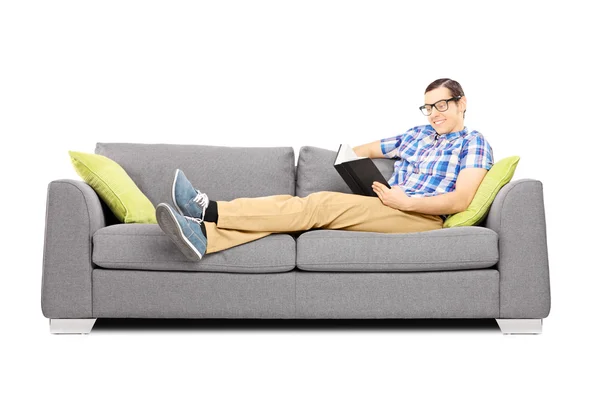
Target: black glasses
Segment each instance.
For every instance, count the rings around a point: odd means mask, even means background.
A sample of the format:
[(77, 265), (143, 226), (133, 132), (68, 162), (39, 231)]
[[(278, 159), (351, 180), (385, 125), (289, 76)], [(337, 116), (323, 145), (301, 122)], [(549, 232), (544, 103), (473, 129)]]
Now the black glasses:
[(438, 111), (443, 112), (445, 112), (448, 108), (448, 101), (458, 100), (463, 96), (458, 96), (445, 100), (440, 100), (433, 104), (426, 104), (420, 107), (419, 108), (424, 115), (427, 116), (431, 115), (432, 111), (432, 107), (435, 107)]

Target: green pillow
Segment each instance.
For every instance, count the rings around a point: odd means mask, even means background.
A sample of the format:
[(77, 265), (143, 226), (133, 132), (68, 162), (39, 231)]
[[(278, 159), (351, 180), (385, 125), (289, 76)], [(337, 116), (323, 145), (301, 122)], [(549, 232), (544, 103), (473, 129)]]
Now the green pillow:
[(129, 223), (157, 223), (155, 215), (155, 208), (148, 198), (144, 195), (122, 167), (111, 159), (101, 155), (69, 151), (72, 163), (79, 176), (96, 191), (100, 198), (104, 201), (120, 222)]
[(499, 161), (493, 165), (491, 169), (487, 172), (476, 193), (471, 203), (465, 211), (451, 215), (444, 221), (443, 228), (447, 228), (461, 226), (470, 226), (477, 225), (487, 214), (492, 203), (500, 189), (509, 182), (512, 178), (520, 158), (519, 156), (510, 156)]

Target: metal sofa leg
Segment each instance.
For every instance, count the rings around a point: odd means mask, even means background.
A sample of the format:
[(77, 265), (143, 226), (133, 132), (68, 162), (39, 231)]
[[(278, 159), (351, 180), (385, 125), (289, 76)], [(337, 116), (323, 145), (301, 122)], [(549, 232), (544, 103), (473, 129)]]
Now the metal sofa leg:
[(542, 319), (496, 319), (497, 322), (503, 334), (542, 334)]
[(89, 334), (91, 331), (93, 326), (96, 321), (96, 318), (91, 318), (87, 319), (49, 319), (50, 327), (50, 333), (55, 334)]

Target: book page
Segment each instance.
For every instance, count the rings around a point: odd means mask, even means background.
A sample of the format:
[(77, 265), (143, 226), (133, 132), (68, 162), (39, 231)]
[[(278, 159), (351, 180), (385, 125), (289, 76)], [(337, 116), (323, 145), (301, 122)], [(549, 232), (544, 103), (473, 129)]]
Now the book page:
[(349, 161), (359, 159), (366, 158), (368, 157), (358, 157), (350, 145), (346, 144), (341, 144), (335, 161), (334, 165), (342, 164), (341, 163)]

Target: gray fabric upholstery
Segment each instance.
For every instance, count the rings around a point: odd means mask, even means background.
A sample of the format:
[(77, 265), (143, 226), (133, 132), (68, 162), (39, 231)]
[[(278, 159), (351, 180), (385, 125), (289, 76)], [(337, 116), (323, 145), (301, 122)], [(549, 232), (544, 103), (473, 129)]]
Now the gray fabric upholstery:
[(107, 270), (98, 268), (93, 270), (94, 310), (94, 317), (130, 318), (292, 318), (294, 314), (294, 276), (292, 272), (265, 274), (237, 274), (213, 272), (193, 273), (189, 272), (137, 271)]
[[(42, 313), (50, 318), (348, 318), (546, 318), (550, 310), (550, 289), (543, 188), (539, 180), (523, 179), (511, 182), (501, 189), (481, 225), (406, 234), (383, 234), (364, 232), (317, 230), (289, 234), (276, 234), (220, 252), (209, 254), (199, 263), (187, 262), (156, 224), (119, 224), (91, 187), (83, 182), (65, 179), (51, 182), (48, 187), (42, 280)], [(319, 191), (350, 192), (333, 167), (335, 151), (310, 146), (301, 148), (296, 176), (293, 148), (244, 148), (156, 144), (98, 143), (96, 152), (118, 161), (155, 205), (161, 202), (171, 202), (170, 193), (174, 170), (180, 167), (195, 185), (215, 200), (283, 194), (303, 196)], [(394, 159), (373, 160), (386, 178), (391, 177)]]
[(296, 275), (296, 318), (498, 318), (498, 287), (499, 275), (497, 269), (482, 269), (484, 270), (461, 271), (384, 273), (308, 272), (299, 271)]
[(546, 231), (546, 225), (542, 182), (532, 179), (521, 179), (509, 183), (500, 190), (491, 207), (485, 223), (486, 227), (497, 232), (499, 236), (499, 261), (497, 267), (500, 273), (500, 318), (546, 318), (549, 314), (551, 303), (549, 275), (549, 266)]
[(94, 232), (107, 224), (101, 202), (95, 191), (83, 181), (64, 179), (50, 182), (47, 191), (47, 200), (45, 221), (44, 250), (42, 273), (41, 306), (43, 315), (49, 318), (91, 318), (93, 314), (92, 303), (92, 260), (92, 236)]
[(200, 262), (190, 262), (164, 233), (157, 224), (120, 224), (97, 230), (93, 237), (94, 248), (93, 253), (93, 264), (106, 268), (117, 269), (201, 271), (257, 273), (284, 272), (294, 268), (296, 257), (296, 241), (288, 234), (275, 234), (222, 251), (216, 253), (206, 254)]
[[(346, 193), (352, 193), (351, 191), (335, 169), (333, 165), (337, 152), (312, 146), (305, 146), (300, 148), (297, 169), (296, 196), (304, 197), (314, 192), (323, 191), (332, 191)], [(393, 167), (395, 160), (391, 159), (374, 159), (373, 161), (386, 180), (391, 178), (394, 170)]]
[(309, 271), (435, 271), (485, 268), (494, 266), (498, 261), (498, 235), (493, 230), (481, 227), (472, 226), (423, 232), (395, 234), (328, 230), (315, 230), (301, 234), (297, 240), (297, 267)]
[(493, 269), (420, 273), (375, 273), (309, 272), (297, 270), (278, 274), (254, 274), (200, 273), (149, 271), (124, 271), (95, 269), (93, 273), (94, 303), (94, 316), (118, 318), (498, 318), (498, 271)]
[(162, 202), (172, 203), (170, 193), (175, 170), (182, 169), (186, 176), (196, 188), (206, 193), (210, 199), (227, 201), (239, 197), (258, 197), (279, 194), (295, 194), (295, 159), (293, 147), (261, 147), (251, 148), (196, 145), (115, 143), (97, 143), (95, 152), (110, 158), (120, 165), (155, 206)]

